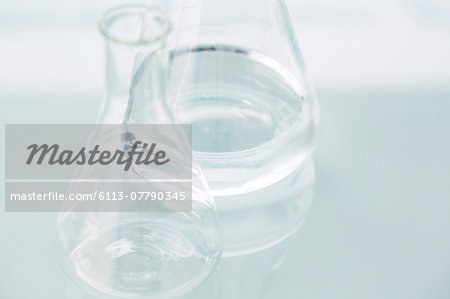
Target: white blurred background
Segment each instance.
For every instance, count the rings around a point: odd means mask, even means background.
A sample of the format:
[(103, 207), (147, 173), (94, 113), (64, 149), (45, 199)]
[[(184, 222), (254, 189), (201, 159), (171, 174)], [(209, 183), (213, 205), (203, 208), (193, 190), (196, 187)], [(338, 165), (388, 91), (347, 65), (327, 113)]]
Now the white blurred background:
[[(400, 88), (421, 87), (444, 88), (450, 84), (450, 2), (446, 0), (395, 0), (361, 1), (354, 0), (324, 1), (286, 0), (310, 74), (318, 89), (333, 90), (371, 88)], [(101, 91), (103, 50), (101, 38), (96, 29), (98, 19), (104, 9), (122, 1), (100, 0), (91, 1), (81, 0), (44, 0), (38, 1), (20, 0), (10, 1), (0, 1), (0, 66), (1, 95), (22, 93), (26, 94), (72, 92), (98, 95)]]

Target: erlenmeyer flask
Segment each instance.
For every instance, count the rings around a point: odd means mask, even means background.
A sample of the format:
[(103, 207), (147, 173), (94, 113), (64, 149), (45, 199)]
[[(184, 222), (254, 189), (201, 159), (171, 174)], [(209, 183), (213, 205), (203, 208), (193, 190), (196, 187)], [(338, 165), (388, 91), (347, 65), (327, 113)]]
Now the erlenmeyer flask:
[[(248, 193), (268, 186), (286, 177), (305, 161), (311, 151), (317, 124), (317, 106), (314, 94), (305, 74), (304, 63), (295, 38), (283, 0), (186, 0), (182, 1), (161, 1), (173, 24), (174, 34), (168, 39), (169, 55), (169, 75), (164, 102), (158, 103), (158, 98), (136, 97), (132, 101), (133, 109), (131, 117), (139, 118), (143, 122), (158, 122), (191, 123), (193, 127), (193, 144), (194, 156), (199, 163), (214, 195), (223, 196)], [(164, 107), (169, 113), (169, 117), (153, 107)]]
[(124, 115), (128, 101), (128, 94), (134, 69), (139, 64), (141, 59), (156, 49), (163, 47), (166, 39), (171, 29), (170, 23), (165, 15), (159, 10), (154, 7), (143, 4), (127, 4), (114, 7), (105, 12), (99, 24), (99, 28), (104, 38), (105, 48), (105, 92), (101, 109), (98, 116), (98, 123), (104, 123), (119, 124), (123, 122)]
[[(70, 278), (88, 293), (98, 298), (178, 298), (190, 292), (205, 280), (215, 268), (220, 256), (222, 248), (215, 207), (199, 168), (188, 161), (177, 159), (177, 165), (173, 171), (182, 171), (192, 175), (192, 179), (185, 183), (172, 180), (162, 183), (149, 177), (149, 166), (133, 164), (129, 172), (114, 168), (90, 167), (80, 167), (76, 173), (69, 194), (103, 194), (104, 198), (121, 196), (127, 198), (150, 192), (163, 193), (181, 190), (180, 184), (192, 184), (192, 205), (190, 212), (176, 204), (166, 200), (144, 201), (136, 204), (151, 204), (157, 209), (153, 212), (142, 212), (141, 205), (133, 212), (121, 201), (110, 203), (101, 200), (96, 202), (69, 202), (58, 215), (57, 220), (58, 235), (61, 243), (66, 272)], [(116, 149), (122, 147), (126, 149), (136, 140), (159, 140), (159, 144), (168, 149), (173, 160), (183, 153), (181, 147), (185, 146), (183, 132), (161, 127), (150, 129), (146, 126), (132, 125), (103, 125), (91, 136), (89, 144), (99, 144), (101, 148)], [(162, 177), (171, 175), (166, 169)], [(174, 134), (182, 134), (174, 140)], [(107, 204), (111, 204), (107, 210), (103, 209)]]
[[(90, 144), (100, 144), (112, 149), (122, 148), (129, 151), (133, 146), (134, 142), (147, 140), (150, 145), (156, 136), (166, 148), (170, 149), (172, 160), (178, 161), (175, 168), (168, 172), (166, 165), (158, 173), (161, 177), (168, 180), (167, 185), (160, 185), (160, 180), (152, 180), (152, 170), (147, 165), (133, 164), (130, 172), (121, 175), (115, 170), (106, 170), (102, 167), (92, 168), (81, 168), (75, 175), (75, 181), (87, 181), (82, 190), (83, 194), (119, 191), (127, 195), (142, 191), (154, 191), (165, 194), (167, 186), (177, 189), (182, 182), (174, 178), (179, 171), (189, 174), (189, 186), (192, 186), (192, 211), (179, 210), (164, 201), (157, 202), (163, 211), (155, 212), (130, 212), (119, 204), (112, 212), (90, 210), (81, 214), (82, 204), (71, 206), (58, 215), (58, 231), (66, 261), (68, 275), (88, 292), (100, 297), (111, 298), (177, 298), (189, 292), (201, 283), (214, 269), (220, 256), (222, 248), (215, 207), (199, 167), (193, 163), (182, 160), (185, 155), (191, 156), (191, 136), (175, 126), (171, 131), (168, 127), (141, 126), (142, 122), (137, 122), (127, 118), (123, 126), (102, 125), (90, 137)], [(146, 69), (153, 76), (141, 76), (141, 72), (136, 73), (133, 80), (138, 87), (141, 81), (145, 87), (145, 95), (157, 101), (164, 101), (159, 97), (165, 89), (167, 56), (162, 43), (158, 43), (150, 52), (145, 52), (144, 56), (135, 53), (134, 64), (138, 65), (146, 55), (146, 61), (151, 61), (152, 67)], [(149, 153), (149, 149), (141, 148), (143, 152)], [(117, 183), (113, 185), (109, 182), (111, 178)], [(69, 192), (81, 192), (77, 189)], [(188, 148), (188, 152), (181, 150)]]

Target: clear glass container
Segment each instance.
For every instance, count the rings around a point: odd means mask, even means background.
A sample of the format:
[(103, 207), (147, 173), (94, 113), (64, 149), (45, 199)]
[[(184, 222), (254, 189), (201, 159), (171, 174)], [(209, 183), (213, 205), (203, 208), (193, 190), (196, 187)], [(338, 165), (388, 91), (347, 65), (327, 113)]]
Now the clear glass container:
[(99, 29), (104, 38), (105, 50), (105, 92), (101, 109), (99, 113), (97, 121), (101, 123), (119, 124), (123, 122), (124, 118), (124, 114), (128, 103), (128, 95), (132, 77), (135, 70), (139, 65), (144, 57), (155, 50), (164, 47), (167, 38), (171, 30), (171, 26), (169, 21), (165, 14), (160, 10), (154, 7), (143, 4), (126, 4), (114, 7), (105, 12), (99, 24)]
[[(102, 298), (178, 298), (197, 288), (214, 270), (221, 255), (222, 241), (214, 204), (207, 185), (199, 168), (194, 164), (177, 158), (178, 163), (175, 170), (193, 174), (187, 183), (192, 186), (192, 209), (180, 209), (178, 205), (165, 200), (143, 202), (139, 204), (151, 204), (158, 208), (153, 211), (142, 212), (140, 208), (133, 212), (122, 202), (117, 202), (113, 209), (103, 210), (105, 203), (100, 200), (90, 203), (87, 210), (85, 202), (66, 202), (57, 218), (57, 229), (66, 272), (73, 281), (89, 294)], [(168, 180), (164, 183), (149, 176), (151, 166), (133, 164), (129, 171), (125, 172), (121, 169), (105, 171), (102, 167), (80, 167), (76, 172), (68, 194), (88, 194), (114, 192), (123, 192), (124, 196), (132, 196), (132, 192), (175, 192), (183, 190), (176, 180)], [(130, 148), (129, 143), (134, 144), (134, 140), (151, 140), (159, 130), (163, 136), (166, 131), (158, 128), (150, 131), (141, 130), (139, 126), (123, 125), (124, 133), (120, 134), (110, 126), (103, 126), (93, 134), (88, 144), (100, 144), (100, 148)], [(171, 158), (175, 159), (183, 152), (179, 149), (185, 145), (182, 138), (177, 138), (175, 143), (172, 135), (157, 144), (172, 153)], [(171, 172), (164, 172), (169, 177)]]
[[(221, 236), (214, 203), (200, 168), (194, 163), (183, 162), (181, 149), (191, 145), (191, 136), (181, 135), (174, 139), (158, 127), (149, 130), (141, 130), (139, 124), (154, 123), (158, 122), (137, 122), (127, 118), (123, 127), (125, 131), (117, 131), (105, 125), (94, 131), (89, 138), (88, 145), (100, 144), (108, 148), (129, 150), (136, 140), (151, 140), (157, 134), (179, 164), (176, 169), (192, 174), (192, 211), (179, 211), (162, 201), (164, 211), (146, 212), (130, 212), (119, 205), (116, 210), (107, 212), (100, 210), (83, 211), (81, 203), (64, 208), (57, 217), (57, 230), (62, 247), (61, 252), (65, 262), (65, 270), (69, 277), (87, 293), (99, 298), (178, 298), (195, 290), (215, 269), (222, 252)], [(167, 57), (164, 45), (171, 25), (159, 10), (143, 5), (127, 5), (113, 8), (105, 14), (100, 27), (106, 38), (108, 63), (107, 74), (107, 96), (100, 123), (123, 123), (131, 78), (137, 82), (140, 78), (152, 80), (142, 80), (147, 97), (160, 101), (159, 94), (165, 90)], [(80, 193), (79, 181), (87, 181), (82, 190), (83, 194), (112, 191), (109, 178), (121, 177), (114, 187), (127, 194), (138, 191), (168, 191), (150, 176), (149, 166), (133, 164), (129, 172), (114, 173), (101, 167), (91, 168), (80, 167), (76, 173), (69, 193)], [(145, 59), (155, 58), (144, 78), (135, 70)], [(164, 173), (164, 178), (171, 179), (171, 173)]]
[[(304, 162), (312, 150), (318, 117), (318, 111), (315, 96), (306, 74), (303, 60), (283, 0), (251, 0), (247, 1), (229, 0), (187, 0), (183, 1), (161, 1), (160, 5), (173, 23), (174, 33), (167, 41), (168, 51), (167, 82), (164, 88), (165, 97), (150, 97), (143, 95), (137, 86), (132, 86), (129, 108), (127, 117), (144, 122), (171, 123), (191, 123), (193, 127), (193, 143), (194, 157), (199, 162), (214, 196), (228, 196), (247, 193), (264, 188), (285, 178)], [(148, 60), (141, 68), (154, 68), (152, 60)], [(161, 113), (162, 108), (170, 113)]]

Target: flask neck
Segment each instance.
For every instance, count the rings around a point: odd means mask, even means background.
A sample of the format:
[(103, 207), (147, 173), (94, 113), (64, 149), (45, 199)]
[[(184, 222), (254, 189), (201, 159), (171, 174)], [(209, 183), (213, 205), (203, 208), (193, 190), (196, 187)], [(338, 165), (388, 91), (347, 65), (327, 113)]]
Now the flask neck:
[(171, 29), (170, 23), (163, 13), (157, 9), (143, 4), (132, 4), (130, 5), (121, 5), (113, 8), (107, 11), (100, 22), (99, 28), (104, 38), (105, 48), (105, 91), (102, 110), (101, 109), (98, 121), (101, 123), (122, 123), (128, 100), (128, 95), (133, 75), (147, 55), (164, 48), (166, 38)]

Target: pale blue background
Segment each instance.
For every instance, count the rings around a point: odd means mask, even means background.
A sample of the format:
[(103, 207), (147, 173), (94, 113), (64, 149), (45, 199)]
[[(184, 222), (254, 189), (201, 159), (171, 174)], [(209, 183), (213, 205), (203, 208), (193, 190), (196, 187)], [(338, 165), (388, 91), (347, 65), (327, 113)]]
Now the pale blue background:
[[(378, 1), (372, 4), (364, 4), (360, 1), (292, 1), (288, 4), (309, 69), (316, 86), (321, 109), (321, 131), (315, 158), (317, 169), (317, 189), (315, 201), (308, 219), (289, 250), (287, 260), (268, 286), (267, 298), (300, 299), (322, 299), (371, 298), (450, 299), (450, 60), (449, 11), (447, 1)], [(0, 123), (93, 123), (100, 104), (102, 73), (102, 41), (96, 30), (96, 21), (106, 1), (21, 1), (0, 3)], [(0, 211), (0, 299), (57, 298), (60, 273), (59, 262), (56, 258), (55, 214), (7, 214)]]

